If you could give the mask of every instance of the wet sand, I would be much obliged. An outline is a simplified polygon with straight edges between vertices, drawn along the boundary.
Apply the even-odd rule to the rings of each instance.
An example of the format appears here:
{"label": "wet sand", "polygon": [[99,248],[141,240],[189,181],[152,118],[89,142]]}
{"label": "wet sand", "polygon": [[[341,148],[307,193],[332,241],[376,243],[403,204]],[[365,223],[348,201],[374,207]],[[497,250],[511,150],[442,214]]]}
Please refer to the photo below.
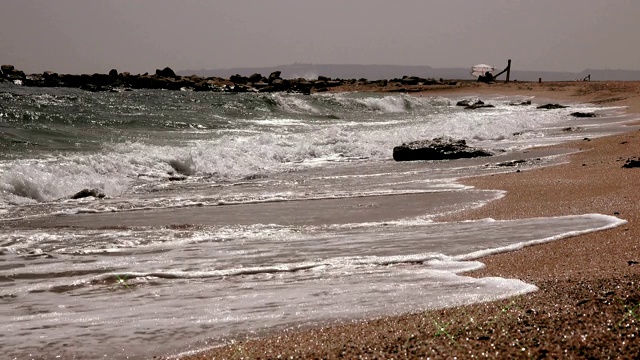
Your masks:
{"label": "wet sand", "polygon": [[[640,132],[631,127],[628,133],[596,139],[587,139],[557,146],[582,151],[568,157],[569,163],[534,170],[467,179],[462,182],[479,188],[507,190],[506,196],[481,208],[440,219],[446,221],[487,218],[506,219],[591,213],[614,215],[626,220],[627,224],[614,229],[584,235],[483,258],[486,268],[468,275],[518,278],[538,286],[540,290],[530,294],[495,302],[324,327],[282,332],[264,338],[237,343],[190,356],[184,359],[324,358],[627,358],[640,358],[640,234],[640,168],[622,168],[628,158],[640,158]],[[568,82],[564,83],[547,83],[473,84],[460,88],[425,92],[425,97],[439,93],[525,95],[568,102],[588,102],[605,106],[625,105],[630,113],[640,113],[640,82]]]}

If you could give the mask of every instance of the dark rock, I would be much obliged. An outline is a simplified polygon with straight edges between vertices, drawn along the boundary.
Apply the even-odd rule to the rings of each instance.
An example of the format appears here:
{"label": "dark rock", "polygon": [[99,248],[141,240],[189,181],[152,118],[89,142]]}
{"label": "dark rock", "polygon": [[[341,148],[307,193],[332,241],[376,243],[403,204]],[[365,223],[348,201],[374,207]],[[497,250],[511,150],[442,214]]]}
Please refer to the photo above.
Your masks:
{"label": "dark rock", "polygon": [[172,172],[170,172],[170,176],[188,176],[196,174],[196,169],[195,165],[193,161],[187,160],[183,160],[171,159],[168,163],[178,175],[176,175]]}
{"label": "dark rock", "polygon": [[559,109],[566,108],[569,106],[565,106],[560,104],[544,104],[546,105],[538,106],[537,109]]}
{"label": "dark rock", "polygon": [[2,65],[1,67],[0,65],[0,70],[2,74],[2,77],[7,79],[10,80],[24,80],[26,76],[26,74],[22,71],[18,70],[12,65]]}
{"label": "dark rock", "polygon": [[111,71],[110,69],[109,76],[111,78],[117,78],[118,76],[118,71],[116,69],[112,69]]}
{"label": "dark rock", "polygon": [[96,73],[96,74],[91,75],[89,80],[88,83],[100,86],[107,86],[112,84],[113,82],[113,78],[106,74],[100,74]]}
{"label": "dark rock", "polygon": [[101,198],[105,198],[107,196],[99,189],[83,189],[77,193],[72,196],[71,195],[71,199],[77,199],[89,197],[93,197],[101,199]]}
{"label": "dark rock", "polygon": [[235,84],[246,84],[249,82],[249,78],[243,76],[238,74],[234,75],[233,75],[228,79]]}
{"label": "dark rock", "polygon": [[640,167],[640,160],[630,158],[628,159],[627,159],[625,163],[622,167],[623,168],[635,168]]}
{"label": "dark rock", "polygon": [[187,179],[187,176],[183,176],[177,175],[179,176],[173,175],[175,176],[169,176],[168,179],[170,181],[183,181]]}
{"label": "dark rock", "polygon": [[318,76],[317,79],[318,81],[322,81],[326,82],[331,80],[331,78],[330,77],[322,76]]}
{"label": "dark rock", "polygon": [[270,82],[269,86],[264,87],[259,90],[261,92],[274,92],[289,91],[291,88],[291,82],[288,80],[277,78],[278,79],[274,79]]}
{"label": "dark rock", "polygon": [[496,166],[501,167],[513,167],[521,164],[525,164],[528,162],[525,160],[519,159],[521,160],[514,160],[498,163],[497,162]]}
{"label": "dark rock", "polygon": [[398,146],[393,149],[393,157],[395,161],[433,160],[439,160],[465,158],[492,156],[493,154],[487,151],[481,150],[467,146],[465,140],[456,140],[448,138],[436,138],[432,140],[424,140],[407,143]]}
{"label": "dark rock", "polygon": [[402,81],[401,79],[401,84],[404,85],[408,85],[410,86],[419,84],[421,79],[417,77],[413,76],[409,77],[403,77]]}
{"label": "dark rock", "polygon": [[268,82],[270,83],[277,79],[280,79],[281,71],[275,71],[271,73],[268,78]]}
{"label": "dark rock", "polygon": [[133,88],[138,89],[170,89],[174,87],[170,86],[171,80],[166,78],[154,77],[156,76],[141,75],[143,76],[132,76],[127,80],[129,85]]}
{"label": "dark rock", "polygon": [[201,91],[199,92],[206,91],[215,91],[215,86],[207,81],[203,81],[195,84],[194,89],[193,87],[194,91]]}
{"label": "dark rock", "polygon": [[508,104],[511,106],[525,106],[530,105],[532,104],[531,100],[528,100],[524,101],[515,101]]}
{"label": "dark rock", "polygon": [[464,99],[456,103],[456,106],[462,106],[466,107],[468,106],[472,106],[476,104],[477,104],[481,105],[485,103],[481,100],[468,99]]}
{"label": "dark rock", "polygon": [[305,95],[310,95],[313,84],[309,81],[303,79],[299,79],[301,80],[292,83],[290,87],[289,92],[301,93]]}
{"label": "dark rock", "polygon": [[16,68],[12,65],[1,65],[0,68],[3,74],[8,74],[12,73],[15,69]]}
{"label": "dark rock", "polygon": [[[52,87],[60,87],[64,85],[60,77],[57,73],[50,71],[46,71],[42,73],[43,82],[41,86]],[[34,86],[38,86],[40,85],[36,85]]]}
{"label": "dark rock", "polygon": [[26,75],[23,71],[17,70],[16,69],[13,73],[9,74],[9,78],[18,79],[23,79],[27,76]]}
{"label": "dark rock", "polygon": [[248,80],[252,83],[254,83],[261,82],[263,77],[261,74],[255,73],[248,77]]}
{"label": "dark rock", "polygon": [[177,76],[174,71],[170,68],[169,67],[165,67],[165,68],[161,70],[159,69],[156,70],[156,75],[160,77],[167,78],[176,78]]}
{"label": "dark rock", "polygon": [[91,83],[91,76],[86,74],[78,75],[63,74],[58,77],[62,85],[66,87],[74,87],[79,88],[84,85]]}
{"label": "dark rock", "polygon": [[570,114],[571,116],[581,118],[586,118],[594,117],[598,116],[594,113],[576,112],[574,112]]}
{"label": "dark rock", "polygon": [[436,85],[444,83],[440,80],[437,80],[433,78],[429,78],[427,79],[422,79],[424,80],[420,82],[424,85]]}

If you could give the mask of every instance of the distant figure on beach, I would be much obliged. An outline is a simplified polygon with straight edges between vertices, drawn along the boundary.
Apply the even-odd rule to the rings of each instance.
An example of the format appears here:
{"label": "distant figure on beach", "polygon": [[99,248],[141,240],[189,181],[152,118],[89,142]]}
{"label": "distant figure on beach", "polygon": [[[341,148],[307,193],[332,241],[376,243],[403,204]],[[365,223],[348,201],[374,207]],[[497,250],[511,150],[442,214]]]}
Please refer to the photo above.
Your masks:
{"label": "distant figure on beach", "polygon": [[492,82],[494,79],[493,75],[488,71],[483,75],[481,75],[479,76],[477,81],[479,82],[483,82],[488,83]]}

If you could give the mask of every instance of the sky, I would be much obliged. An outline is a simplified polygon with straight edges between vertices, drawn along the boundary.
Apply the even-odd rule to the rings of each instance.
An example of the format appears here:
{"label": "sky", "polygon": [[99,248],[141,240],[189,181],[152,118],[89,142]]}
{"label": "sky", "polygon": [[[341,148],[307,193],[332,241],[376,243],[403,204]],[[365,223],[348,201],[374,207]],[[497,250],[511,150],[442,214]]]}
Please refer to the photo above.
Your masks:
{"label": "sky", "polygon": [[60,73],[105,73],[114,68],[121,72],[144,73],[168,66],[177,71],[186,70],[273,66],[297,63],[340,64],[428,65],[434,67],[467,67],[480,63],[504,67],[508,58],[513,60],[513,69],[576,72],[586,69],[615,69],[640,70],[640,47],[638,41],[640,30],[640,0],[293,0],[2,0],[0,15],[0,64],[11,64],[28,73],[38,73],[48,70]]}

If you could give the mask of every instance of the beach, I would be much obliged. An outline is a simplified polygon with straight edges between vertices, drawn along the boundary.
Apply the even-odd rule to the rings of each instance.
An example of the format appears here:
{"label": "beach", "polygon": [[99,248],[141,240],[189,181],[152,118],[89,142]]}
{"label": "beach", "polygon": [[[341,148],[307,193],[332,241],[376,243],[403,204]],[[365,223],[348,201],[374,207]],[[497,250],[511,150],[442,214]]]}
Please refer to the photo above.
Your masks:
{"label": "beach", "polygon": [[[640,182],[637,168],[622,168],[626,161],[640,156],[640,133],[631,126],[628,133],[606,137],[580,140],[555,146],[580,151],[566,157],[567,163],[536,169],[464,179],[462,183],[479,188],[505,190],[507,195],[480,208],[442,217],[438,221],[456,221],[489,218],[498,219],[514,219],[596,213],[616,216],[629,222],[613,229],[582,235],[482,258],[485,268],[468,274],[475,277],[495,276],[520,279],[539,287],[538,291],[500,301],[317,328],[281,332],[259,339],[239,342],[182,358],[187,359],[320,358],[631,358],[640,356],[639,328],[640,316],[640,238],[638,186]],[[640,84],[625,82],[513,83],[482,85],[450,90],[441,93],[523,95],[575,103],[586,102],[611,106],[626,106],[629,113],[640,113]],[[428,97],[439,91],[422,93]]]}
{"label": "beach", "polygon": [[[140,89],[132,91],[94,93],[78,89],[29,87],[3,83],[0,148],[0,338],[11,358],[262,358],[512,357],[515,353],[528,357],[567,356],[619,357],[634,353],[637,316],[636,182],[638,82],[589,82],[484,84],[462,80],[454,85],[362,86],[362,81],[320,93],[234,93]],[[394,161],[393,148],[404,143],[440,137],[458,139],[491,155],[447,161]],[[481,99],[490,106],[470,110],[457,104]],[[537,106],[549,103],[565,104],[551,111]]]}

